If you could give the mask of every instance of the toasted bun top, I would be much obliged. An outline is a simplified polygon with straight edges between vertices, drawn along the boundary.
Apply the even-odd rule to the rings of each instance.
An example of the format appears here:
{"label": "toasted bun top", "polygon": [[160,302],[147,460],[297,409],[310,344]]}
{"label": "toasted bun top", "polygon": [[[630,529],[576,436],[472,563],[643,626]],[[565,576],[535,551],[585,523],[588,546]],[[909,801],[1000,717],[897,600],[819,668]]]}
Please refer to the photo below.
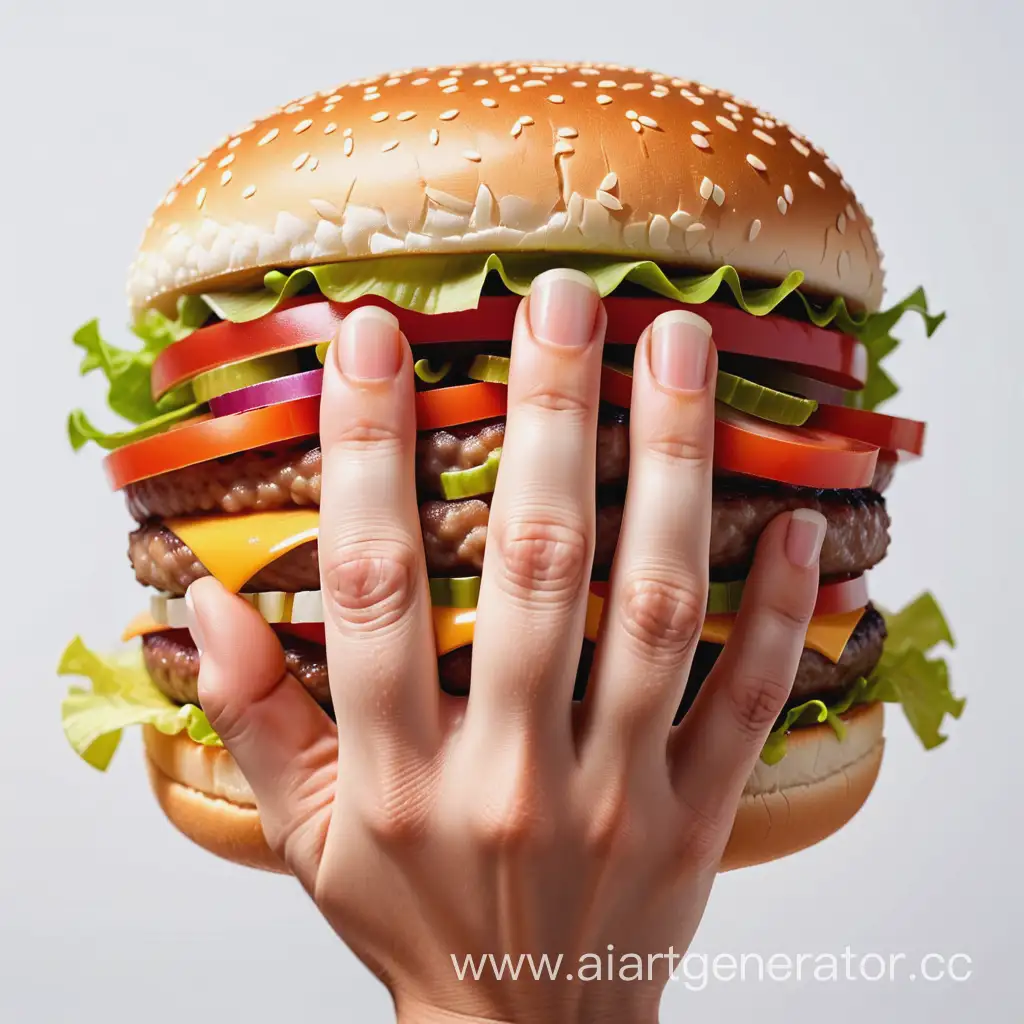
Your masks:
{"label": "toasted bun top", "polygon": [[584,252],[657,260],[665,265],[710,270],[728,261],[753,281],[778,282],[793,268],[805,272],[805,290],[824,296],[842,295],[856,309],[877,310],[884,285],[879,249],[869,220],[835,164],[815,145],[765,110],[693,81],[616,65],[514,64],[421,68],[343,84],[280,107],[224,139],[190,166],[154,212],[129,275],[129,297],[134,310],[168,304],[176,295],[202,287],[246,286],[268,269],[364,258],[380,254],[513,251]]}

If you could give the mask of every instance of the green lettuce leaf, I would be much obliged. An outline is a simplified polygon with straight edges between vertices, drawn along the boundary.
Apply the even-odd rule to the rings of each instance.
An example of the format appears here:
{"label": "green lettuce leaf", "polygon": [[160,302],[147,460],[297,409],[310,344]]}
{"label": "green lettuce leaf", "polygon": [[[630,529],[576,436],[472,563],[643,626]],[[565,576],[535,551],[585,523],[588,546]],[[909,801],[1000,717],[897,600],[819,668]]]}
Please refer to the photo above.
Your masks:
{"label": "green lettuce leaf", "polygon": [[133,329],[143,343],[140,349],[122,349],[110,344],[101,336],[97,320],[88,321],[74,333],[73,341],[84,353],[80,368],[82,376],[100,370],[108,382],[107,404],[117,415],[137,426],[137,430],[105,432],[93,425],[83,410],[77,409],[70,414],[67,427],[70,442],[75,451],[91,440],[108,449],[157,433],[194,412],[196,408],[190,385],[182,386],[154,401],[151,392],[151,370],[156,357],[169,345],[187,335],[209,317],[209,309],[196,296],[179,302],[177,319],[172,320],[155,311],[148,311]]}
{"label": "green lettuce leaf", "polygon": [[948,667],[942,658],[927,656],[938,644],[955,645],[946,619],[934,597],[926,591],[898,613],[884,612],[888,635],[879,663],[869,677],[860,679],[842,699],[828,703],[818,700],[808,701],[787,711],[770,734],[760,757],[766,764],[775,764],[785,756],[787,734],[792,728],[828,721],[841,741],[845,735],[845,727],[840,716],[854,705],[879,701],[900,704],[908,721],[925,749],[933,749],[947,740],[940,731],[947,714],[955,720],[961,717],[966,701],[951,694]]}
{"label": "green lettuce leaf", "polygon": [[161,432],[171,426],[196,414],[203,406],[198,403],[191,403],[157,416],[129,430],[105,432],[95,426],[81,409],[75,409],[69,415],[67,426],[68,437],[72,448],[77,451],[90,440],[106,450],[112,450],[130,443]]}
{"label": "green lettuce leaf", "polygon": [[77,636],[65,649],[57,670],[58,674],[84,677],[92,682],[91,690],[73,685],[63,701],[61,709],[64,732],[73,749],[88,763],[99,770],[105,770],[117,748],[124,728],[133,725],[150,724],[163,733],[171,735],[186,731],[191,739],[204,745],[221,745],[204,712],[194,705],[177,706],[156,688],[145,669],[140,651],[136,649],[105,657],[94,653]]}
{"label": "green lettuce leaf", "polygon": [[[244,323],[272,312],[285,299],[314,288],[333,301],[350,302],[369,294],[383,298],[402,308],[425,313],[454,312],[476,307],[488,274],[495,272],[511,292],[525,296],[534,277],[550,267],[568,265],[588,273],[604,296],[626,281],[675,300],[697,305],[711,300],[722,287],[726,287],[739,307],[755,316],[767,315],[792,296],[810,322],[856,336],[868,348],[869,374],[865,388],[850,399],[856,406],[872,410],[899,390],[880,364],[899,344],[890,332],[908,312],[921,316],[929,338],[945,318],[945,314],[931,314],[924,290],[920,288],[890,308],[877,313],[852,313],[841,296],[822,307],[799,290],[804,274],[793,270],[779,286],[767,289],[744,289],[736,269],[726,265],[709,274],[670,278],[654,261],[617,260],[585,254],[532,253],[396,256],[303,268],[286,273],[272,270],[265,275],[263,288],[246,292],[212,292],[190,298],[189,315],[196,321],[201,303],[222,319]],[[174,330],[188,332],[188,325],[180,321]]]}

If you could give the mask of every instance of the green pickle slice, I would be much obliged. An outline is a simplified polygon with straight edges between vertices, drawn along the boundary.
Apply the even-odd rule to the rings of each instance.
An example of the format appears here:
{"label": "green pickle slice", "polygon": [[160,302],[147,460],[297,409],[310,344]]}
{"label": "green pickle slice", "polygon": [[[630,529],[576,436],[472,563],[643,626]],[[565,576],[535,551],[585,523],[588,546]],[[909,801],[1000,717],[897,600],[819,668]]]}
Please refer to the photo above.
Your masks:
{"label": "green pickle slice", "polygon": [[770,422],[788,426],[799,426],[804,424],[817,407],[817,402],[775,390],[725,371],[718,371],[715,399],[740,411]]}
{"label": "green pickle slice", "polygon": [[442,380],[448,373],[451,369],[452,365],[450,361],[442,364],[439,368],[435,369],[428,359],[419,359],[414,364],[414,371],[417,377],[425,383],[434,384]]}
{"label": "green pickle slice", "polygon": [[282,352],[226,365],[198,375],[192,380],[192,387],[197,402],[204,403],[233,391],[299,372],[298,355],[294,352]]}
{"label": "green pickle slice", "polygon": [[508,385],[509,366],[510,362],[508,357],[486,354],[482,354],[475,357],[467,373],[471,379],[484,382]]}
{"label": "green pickle slice", "polygon": [[477,607],[479,596],[481,577],[477,576],[454,578],[438,577],[429,579],[429,586],[432,605],[463,609],[471,609]]}
{"label": "green pickle slice", "polygon": [[723,614],[733,614],[738,612],[744,588],[744,579],[725,582],[711,582],[709,587],[706,612],[710,615]]}
{"label": "green pickle slice", "polygon": [[452,500],[471,497],[493,492],[500,462],[501,447],[491,451],[483,464],[468,469],[447,471],[440,474],[441,487],[445,498]]}

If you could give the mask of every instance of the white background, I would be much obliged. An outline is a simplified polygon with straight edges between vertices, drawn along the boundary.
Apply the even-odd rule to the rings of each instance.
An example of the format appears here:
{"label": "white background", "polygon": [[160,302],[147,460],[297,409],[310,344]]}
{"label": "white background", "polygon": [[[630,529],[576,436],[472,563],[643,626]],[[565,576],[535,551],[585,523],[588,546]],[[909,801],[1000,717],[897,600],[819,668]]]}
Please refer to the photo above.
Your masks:
{"label": "white background", "polygon": [[891,410],[930,421],[928,458],[902,471],[889,497],[894,521],[892,554],[872,578],[876,595],[892,607],[927,586],[940,596],[956,629],[955,683],[971,702],[946,747],[926,755],[896,713],[881,781],[863,813],[843,834],[797,858],[720,879],[694,948],[706,952],[843,952],[968,953],[975,963],[970,983],[713,984],[699,995],[674,986],[664,1004],[665,1019],[860,1022],[866,1019],[947,1022],[1021,1019],[1018,917],[1022,910],[1018,744],[1022,736],[1020,473],[1022,218],[1021,19],[1010,2],[864,0],[856,5],[746,0],[714,5],[657,0],[625,5],[537,2],[244,3],[192,2],[20,3],[0,0],[0,271],[3,366],[0,507],[6,543],[2,564],[3,696],[0,713],[0,1020],[134,1022],[328,1020],[388,1021],[390,1001],[323,924],[295,884],[219,863],[174,834],[147,794],[136,736],[131,734],[105,777],[77,761],[60,734],[57,709],[64,686],[53,674],[62,645],[77,631],[102,648],[143,603],[124,556],[129,519],[118,496],[108,494],[95,450],[72,456],[64,437],[65,414],[78,403],[100,410],[100,382],[78,380],[70,332],[96,314],[114,337],[125,320],[123,277],[151,208],[196,152],[265,108],[343,80],[402,66],[479,59],[592,59],[649,66],[748,95],[811,135],[840,163],[874,220],[888,259],[890,300],[923,283],[950,320],[929,343],[914,324],[890,366],[904,388]]}

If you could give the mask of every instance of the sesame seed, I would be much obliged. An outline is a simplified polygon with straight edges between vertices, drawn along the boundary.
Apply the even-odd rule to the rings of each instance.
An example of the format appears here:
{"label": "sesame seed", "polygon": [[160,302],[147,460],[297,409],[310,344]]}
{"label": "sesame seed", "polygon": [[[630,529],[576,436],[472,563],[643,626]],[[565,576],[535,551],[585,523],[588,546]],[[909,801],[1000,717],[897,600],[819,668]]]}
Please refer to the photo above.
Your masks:
{"label": "sesame seed", "polygon": [[725,199],[725,191],[721,186],[716,184],[713,189],[712,194],[712,199],[715,203],[717,205],[721,207],[724,203]]}
{"label": "sesame seed", "polygon": [[774,146],[776,143],[772,137],[759,129],[754,129],[752,133],[758,139],[770,145]]}
{"label": "sesame seed", "polygon": [[598,104],[605,105],[612,103],[613,101],[612,97],[605,94],[600,94],[596,97]]}
{"label": "sesame seed", "polygon": [[480,103],[487,108],[494,108],[498,106],[497,101],[492,98],[483,98]]}
{"label": "sesame seed", "polygon": [[515,75],[503,75],[498,78],[498,82],[502,84],[506,84],[515,81]]}
{"label": "sesame seed", "polygon": [[522,85],[523,88],[531,88],[542,87],[547,83],[542,79],[531,79],[523,82]]}
{"label": "sesame seed", "polygon": [[580,80],[574,80],[571,85],[576,88],[585,88],[588,84],[584,81]]}
{"label": "sesame seed", "polygon": [[207,190],[204,186],[197,192],[196,203],[197,208],[201,208],[204,204],[207,194]]}
{"label": "sesame seed", "polygon": [[723,102],[723,108],[731,112],[738,112],[740,108],[736,103],[729,101]]}
{"label": "sesame seed", "polygon": [[485,78],[481,79],[478,79],[473,82],[474,87],[481,87],[487,85],[489,80]]}
{"label": "sesame seed", "polygon": [[574,154],[575,150],[571,142],[565,139],[560,139],[556,144],[554,148],[555,155],[569,155]]}
{"label": "sesame seed", "polygon": [[738,130],[733,121],[721,115],[716,115],[716,122],[731,131],[735,132]]}
{"label": "sesame seed", "polygon": [[381,151],[386,153],[393,150],[399,146],[399,140],[390,140],[381,146]]}
{"label": "sesame seed", "polygon": [[343,137],[347,138],[352,136],[353,132],[352,128],[348,128],[344,129],[343,133]]}
{"label": "sesame seed", "polygon": [[697,223],[693,223],[687,226],[685,230],[687,234],[694,234],[705,231],[707,227],[703,224],[698,222]]}
{"label": "sesame seed", "polygon": [[526,126],[535,124],[534,118],[528,115],[523,115],[518,118],[518,121],[521,125]]}
{"label": "sesame seed", "polygon": [[364,93],[370,93],[379,91],[377,84],[371,84],[364,87]]}
{"label": "sesame seed", "polygon": [[450,121],[456,118],[459,113],[459,109],[451,109],[441,113],[438,118],[443,121]]}
{"label": "sesame seed", "polygon": [[232,138],[228,144],[228,148],[233,150],[238,147],[241,143],[241,138],[237,137]]}
{"label": "sesame seed", "polygon": [[684,98],[693,104],[699,106],[704,105],[705,101],[704,99],[698,96],[691,94],[687,95],[685,91],[683,91]]}
{"label": "sesame seed", "polygon": [[690,123],[698,131],[702,133],[707,133],[712,130],[703,122],[699,120],[695,120]]}
{"label": "sesame seed", "polygon": [[840,234],[845,234],[846,226],[846,218],[844,214],[840,213],[837,218],[836,226]]}
{"label": "sesame seed", "polygon": [[419,77],[421,78],[414,79],[411,84],[414,86],[421,86],[428,83],[430,79],[426,77]]}
{"label": "sesame seed", "polygon": [[604,190],[598,189],[596,193],[596,197],[599,203],[607,209],[614,211],[618,211],[622,210],[622,203],[618,198]]}
{"label": "sesame seed", "polygon": [[523,128],[522,124],[517,120],[513,125],[511,129],[511,135],[516,139],[522,132]]}
{"label": "sesame seed", "polygon": [[572,127],[562,127],[557,130],[557,135],[562,138],[576,138],[579,134],[578,130]]}
{"label": "sesame seed", "polygon": [[232,172],[229,170],[225,170],[222,174],[220,180],[221,185],[223,186],[229,183],[232,177]]}
{"label": "sesame seed", "polygon": [[285,113],[292,114],[302,111],[304,109],[304,105],[301,103],[292,103],[285,107],[284,110]]}
{"label": "sesame seed", "polygon": [[757,115],[752,118],[753,123],[758,127],[763,128],[765,123],[763,119]]}
{"label": "sesame seed", "polygon": [[795,137],[790,139],[790,142],[793,148],[802,156],[806,158],[810,155],[810,149]]}
{"label": "sesame seed", "polygon": [[449,77],[444,79],[443,79],[438,82],[439,87],[449,87],[458,83],[458,77]]}
{"label": "sesame seed", "polygon": [[844,190],[850,193],[853,191],[851,187],[845,180],[841,178],[840,183]]}
{"label": "sesame seed", "polygon": [[761,229],[761,221],[758,219],[754,219],[751,224],[748,233],[748,241],[753,242],[758,235]]}
{"label": "sesame seed", "polygon": [[701,94],[706,95],[713,95],[715,90],[705,85],[699,85],[698,90]]}
{"label": "sesame seed", "polygon": [[339,102],[343,98],[341,94],[335,93],[327,97],[326,102],[334,104]]}
{"label": "sesame seed", "polygon": [[746,160],[748,164],[758,171],[766,171],[766,165],[760,158],[753,154],[746,154]]}
{"label": "sesame seed", "polygon": [[309,158],[310,154],[309,152],[303,152],[296,157],[292,164],[293,170],[300,170]]}
{"label": "sesame seed", "polygon": [[441,91],[446,94],[450,94],[455,93],[459,91],[459,87],[457,85],[453,85],[446,88]]}
{"label": "sesame seed", "polygon": [[643,126],[637,121],[631,121],[630,124],[633,130],[637,133],[643,133]]}
{"label": "sesame seed", "polygon": [[241,192],[242,198],[246,199],[250,198],[255,194],[257,190],[255,185],[250,184]]}
{"label": "sesame seed", "polygon": [[328,135],[332,133],[337,130],[337,124],[334,122],[329,122],[325,127],[323,131],[324,135]]}
{"label": "sesame seed", "polygon": [[783,195],[785,199],[788,204],[792,204],[794,201],[794,194],[792,189],[789,184],[785,184],[783,190]]}
{"label": "sesame seed", "polygon": [[309,162],[308,167],[311,172],[316,170],[319,164],[319,160],[317,157],[313,157]]}
{"label": "sesame seed", "polygon": [[856,220],[856,212],[852,205],[853,204],[846,204],[845,211],[847,216],[849,220],[854,221]]}
{"label": "sesame seed", "polygon": [[740,113],[736,112],[731,114],[731,118],[735,121],[742,121],[744,116]]}
{"label": "sesame seed", "polygon": [[300,134],[309,128],[313,124],[312,120],[307,118],[299,122],[294,126],[293,131],[296,134]]}
{"label": "sesame seed", "polygon": [[439,133],[436,128],[432,128],[429,133],[429,140],[431,145],[437,146],[439,142]]}
{"label": "sesame seed", "polygon": [[820,188],[824,189],[826,186],[823,178],[814,171],[808,172],[808,176],[813,183]]}
{"label": "sesame seed", "polygon": [[218,162],[217,166],[222,169],[228,166],[235,161],[235,156],[232,152],[224,157]]}
{"label": "sesame seed", "polygon": [[788,205],[784,197],[780,196],[777,199],[777,206],[781,214],[784,215],[786,214],[788,209]]}
{"label": "sesame seed", "polygon": [[711,198],[714,187],[714,184],[709,177],[705,176],[702,181],[699,187],[699,193],[702,199],[707,200]]}
{"label": "sesame seed", "polygon": [[327,103],[322,109],[322,112],[327,113],[331,112],[336,108],[336,104]]}
{"label": "sesame seed", "polygon": [[635,82],[631,82],[623,85],[622,87],[624,91],[633,91],[638,90],[643,88],[643,83]]}
{"label": "sesame seed", "polygon": [[710,148],[710,144],[706,138],[702,135],[696,134],[692,134],[690,137],[692,143],[700,149],[706,149]]}
{"label": "sesame seed", "polygon": [[605,79],[598,82],[598,88],[613,88],[617,87],[617,81]]}
{"label": "sesame seed", "polygon": [[462,154],[466,160],[473,162],[480,162],[482,158],[480,153],[474,150],[465,150]]}
{"label": "sesame seed", "polygon": [[398,77],[391,77],[384,83],[386,87],[391,87],[399,83],[402,80]]}
{"label": "sesame seed", "polygon": [[353,139],[350,136],[344,139],[343,152],[346,157],[351,157],[354,147]]}
{"label": "sesame seed", "polygon": [[370,119],[372,122],[379,123],[387,120],[390,114],[386,111],[378,111],[371,115]]}
{"label": "sesame seed", "polygon": [[397,116],[397,120],[400,122],[405,122],[414,118],[417,116],[416,111],[401,111]]}
{"label": "sesame seed", "polygon": [[833,173],[838,177],[842,177],[839,167],[835,164],[836,163],[827,157],[824,162],[825,166]]}
{"label": "sesame seed", "polygon": [[654,129],[659,129],[656,120],[646,115],[640,115],[638,119],[640,124],[647,128]]}
{"label": "sesame seed", "polygon": [[564,102],[564,97],[559,94],[552,94],[547,97],[548,101],[554,104],[560,104]]}
{"label": "sesame seed", "polygon": [[624,115],[630,120],[634,121],[638,120],[638,113],[634,110],[627,110]]}

